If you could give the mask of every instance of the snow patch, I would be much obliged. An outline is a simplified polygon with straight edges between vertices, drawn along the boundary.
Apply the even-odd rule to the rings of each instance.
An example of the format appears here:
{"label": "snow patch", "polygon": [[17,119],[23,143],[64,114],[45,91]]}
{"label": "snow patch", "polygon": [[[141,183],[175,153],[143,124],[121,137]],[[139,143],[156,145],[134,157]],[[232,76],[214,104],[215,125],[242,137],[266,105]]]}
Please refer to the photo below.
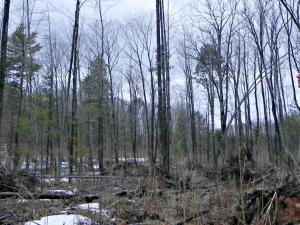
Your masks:
{"label": "snow patch", "polygon": [[49,193],[59,194],[74,195],[74,192],[66,190],[48,190]]}
{"label": "snow patch", "polygon": [[15,201],[19,204],[22,204],[28,202],[26,199],[18,199]]}
{"label": "snow patch", "polygon": [[88,203],[86,204],[81,204],[76,206],[77,209],[82,210],[91,211],[89,212],[99,213],[101,210],[100,204],[98,203]]}
{"label": "snow patch", "polygon": [[[55,182],[55,178],[46,178],[42,180],[44,181],[43,182],[47,184],[51,184]],[[69,181],[69,179],[67,178],[60,178],[60,182],[63,183],[68,183]]]}
{"label": "snow patch", "polygon": [[60,182],[67,183],[69,182],[69,178],[62,178],[61,177]]}
{"label": "snow patch", "polygon": [[39,199],[39,201],[44,202],[50,202],[52,200],[48,199]]}
{"label": "snow patch", "polygon": [[44,181],[44,183],[49,184],[54,183],[55,179],[53,178],[45,178]]}
{"label": "snow patch", "polygon": [[81,210],[85,210],[94,213],[100,213],[107,219],[112,220],[110,221],[115,221],[115,219],[112,214],[110,210],[105,209],[101,207],[99,203],[88,203],[84,204],[81,204],[76,206],[75,208]]}
{"label": "snow patch", "polygon": [[39,220],[31,221],[25,223],[24,225],[78,225],[83,223],[86,225],[91,225],[93,224],[91,219],[88,218],[83,216],[74,214],[75,215],[53,215],[45,217],[43,217]]}
{"label": "snow patch", "polygon": [[[119,159],[120,162],[126,162],[124,161],[130,162],[134,162],[134,158],[133,157],[129,157],[125,159],[124,157],[120,158]],[[146,158],[136,158],[136,161],[142,163],[147,162],[148,159]]]}

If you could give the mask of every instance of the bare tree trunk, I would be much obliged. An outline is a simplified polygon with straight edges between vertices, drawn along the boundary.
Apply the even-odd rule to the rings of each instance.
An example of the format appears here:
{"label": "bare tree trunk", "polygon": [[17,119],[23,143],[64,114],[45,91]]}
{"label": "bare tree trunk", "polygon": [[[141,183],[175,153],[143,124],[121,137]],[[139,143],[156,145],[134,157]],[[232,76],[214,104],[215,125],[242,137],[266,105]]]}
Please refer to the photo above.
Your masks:
{"label": "bare tree trunk", "polygon": [[207,125],[206,136],[207,142],[206,147],[207,145],[206,149],[207,153],[206,151],[206,157],[207,163],[209,166],[210,160],[210,138],[211,140],[210,135],[210,115],[209,111],[210,112],[209,102],[208,100],[207,106],[206,121]]}
{"label": "bare tree trunk", "polygon": [[186,42],[186,38],[184,35],[183,48],[184,68],[183,68],[185,76],[186,96],[187,110],[189,114],[190,130],[191,139],[192,145],[192,156],[194,160],[194,163],[200,163],[196,161],[197,157],[196,151],[197,147],[196,136],[196,123],[195,118],[194,101],[194,97],[193,82],[191,64],[190,60],[188,57]]}
{"label": "bare tree trunk", "polygon": [[[53,98],[54,92],[53,94],[54,88],[54,63],[53,48],[51,32],[50,21],[49,14],[48,16],[48,33],[49,37],[50,57],[50,89],[48,106],[48,110],[47,139],[46,149],[47,155],[47,167],[48,165],[48,157],[50,154],[50,167],[52,170],[54,166],[54,162],[53,143]],[[48,169],[48,168],[49,167],[45,168]]]}
{"label": "bare tree trunk", "polygon": [[132,153],[134,160],[135,164],[137,164],[136,156],[137,152],[137,102],[136,89],[134,86],[133,80],[131,76],[131,74],[129,74],[128,79],[129,88],[130,96],[130,103],[129,107],[130,119],[130,125],[131,143],[131,147]]}
{"label": "bare tree trunk", "polygon": [[[73,175],[74,164],[75,160],[77,161],[74,157],[74,150],[76,150],[77,146],[77,113],[77,71],[78,67],[77,63],[78,51],[77,46],[78,38],[79,20],[80,4],[80,0],[77,0],[75,14],[75,21],[72,40],[71,58],[70,60],[69,81],[72,73],[73,74],[72,89],[72,103],[71,124],[71,131],[68,148],[69,152],[69,175]],[[71,179],[68,180],[71,181]]]}
{"label": "bare tree trunk", "polygon": [[160,147],[162,159],[162,169],[167,176],[170,172],[169,149],[168,130],[169,128],[167,114],[167,92],[166,69],[165,56],[166,58],[165,52],[166,54],[165,38],[163,14],[164,14],[163,1],[161,0],[156,0],[156,13],[157,45],[157,73],[158,95],[158,115],[159,133]]}
{"label": "bare tree trunk", "polygon": [[[216,149],[215,140],[215,91],[213,83],[209,80],[207,80],[206,91],[207,89],[208,102],[210,110],[211,124],[211,141],[212,149],[213,163],[213,167],[216,169],[218,166],[218,157]],[[211,76],[210,74],[209,76]]]}
{"label": "bare tree trunk", "polygon": [[4,89],[6,73],[7,64],[6,66],[7,60],[7,52],[8,32],[9,15],[10,5],[10,0],[5,0],[4,2],[3,17],[2,22],[1,41],[1,47],[0,60],[1,58],[0,67],[0,130],[1,132],[2,120],[2,116],[4,97]]}
{"label": "bare tree trunk", "polygon": [[[99,134],[98,141],[98,161],[99,169],[100,171],[104,169],[104,140],[103,135],[104,137],[103,120],[103,108],[104,88],[104,80],[103,75],[100,79],[101,84],[99,85],[101,89],[99,92],[99,95],[98,100],[100,109],[98,115],[98,130]],[[100,0],[98,2],[98,8],[100,20],[101,28],[101,43],[100,64],[100,73],[103,74],[104,72],[104,24],[102,10],[102,1]]]}
{"label": "bare tree trunk", "polygon": [[[90,170],[94,172],[93,157],[92,146],[93,141],[91,140],[93,140],[92,135],[93,137],[92,130],[92,123],[91,119],[90,112],[87,113],[88,127],[88,165]],[[90,105],[89,103],[89,107],[90,109]]]}
{"label": "bare tree trunk", "polygon": [[234,93],[235,111],[237,114],[237,116],[235,118],[235,126],[236,132],[235,134],[237,135],[236,140],[236,148],[239,149],[242,143],[243,139],[242,123],[241,114],[240,104],[239,90],[239,86],[241,74],[241,41],[239,40],[237,48],[237,69],[236,74],[233,79],[234,87]]}
{"label": "bare tree trunk", "polygon": [[257,68],[257,54],[255,51],[254,60],[254,67],[253,78],[255,82],[254,89],[255,106],[256,112],[256,129],[255,133],[256,151],[256,156],[258,156],[258,144],[260,133],[260,117],[259,106],[257,90],[256,80],[257,80],[256,74]]}
{"label": "bare tree trunk", "polygon": [[[250,106],[250,96],[248,95],[246,100],[245,103],[245,113],[246,131],[246,135],[247,137],[246,142],[246,146],[249,151],[250,149],[251,154],[251,157],[253,157],[253,148],[252,129],[251,113]],[[246,40],[244,40],[244,52],[243,59],[244,69],[244,73],[245,87],[246,93],[249,93],[250,91],[249,87],[248,64],[247,55]]]}
{"label": "bare tree trunk", "polygon": [[[111,122],[112,140],[112,148],[113,150],[115,163],[117,164],[119,163],[119,159],[117,145],[117,128],[116,113],[114,96],[113,81],[111,68],[108,68],[109,77],[110,83],[110,92],[111,110]],[[110,64],[110,60],[108,56],[108,64]]]}

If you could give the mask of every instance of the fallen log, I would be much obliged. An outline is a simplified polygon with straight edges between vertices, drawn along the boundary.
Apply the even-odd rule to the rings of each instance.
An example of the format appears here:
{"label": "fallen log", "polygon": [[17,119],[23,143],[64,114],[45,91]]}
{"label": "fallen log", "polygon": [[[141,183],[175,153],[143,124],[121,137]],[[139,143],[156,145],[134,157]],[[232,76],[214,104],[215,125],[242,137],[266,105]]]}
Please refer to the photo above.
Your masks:
{"label": "fallen log", "polygon": [[159,196],[163,195],[161,190],[147,190],[146,188],[142,187],[141,187],[134,190],[124,190],[118,191],[112,194],[116,195],[114,196],[122,197],[126,197],[130,198],[137,197],[141,198],[147,195],[153,195],[155,194]]}
{"label": "fallen log", "polygon": [[78,194],[60,192],[40,193],[28,193],[8,192],[0,192],[0,199],[13,198],[32,199],[66,199],[81,198],[86,200],[84,201],[90,201],[94,200],[99,199],[99,196],[97,195],[86,195],[82,196]]}
{"label": "fallen log", "polygon": [[46,175],[44,176],[37,176],[35,177],[43,180],[48,179],[54,179],[52,180],[58,179],[56,180],[65,179],[100,179],[124,179],[134,177],[132,178],[148,177],[152,177],[149,175],[142,175],[144,176],[138,175],[128,175],[122,176],[104,175],[84,175],[86,176],[77,175],[67,176],[69,175],[56,177]]}
{"label": "fallen log", "polygon": [[113,193],[115,196],[122,197],[126,197],[133,196],[135,192],[134,190],[123,190]]}

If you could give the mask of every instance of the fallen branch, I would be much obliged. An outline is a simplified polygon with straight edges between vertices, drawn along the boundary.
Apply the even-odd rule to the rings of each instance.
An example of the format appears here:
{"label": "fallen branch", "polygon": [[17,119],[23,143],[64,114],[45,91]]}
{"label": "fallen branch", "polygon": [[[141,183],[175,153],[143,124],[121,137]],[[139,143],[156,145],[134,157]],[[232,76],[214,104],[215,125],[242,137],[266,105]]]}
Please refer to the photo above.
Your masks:
{"label": "fallen branch", "polygon": [[202,215],[210,213],[210,210],[203,210],[203,211],[196,213],[195,213],[187,218],[185,220],[176,222],[175,225],[183,225]]}
{"label": "fallen branch", "polygon": [[0,199],[13,198],[33,199],[63,199],[82,198],[86,200],[86,201],[90,201],[94,200],[99,199],[99,196],[97,195],[87,195],[83,196],[76,194],[66,193],[62,192],[52,193],[27,193],[9,192],[0,192]]}
{"label": "fallen branch", "polygon": [[135,189],[137,190],[123,190],[113,193],[115,196],[122,197],[126,197],[130,198],[137,197],[141,198],[145,196],[146,195],[153,195],[155,194],[159,196],[163,195],[161,190],[148,190],[142,187],[140,188]]}

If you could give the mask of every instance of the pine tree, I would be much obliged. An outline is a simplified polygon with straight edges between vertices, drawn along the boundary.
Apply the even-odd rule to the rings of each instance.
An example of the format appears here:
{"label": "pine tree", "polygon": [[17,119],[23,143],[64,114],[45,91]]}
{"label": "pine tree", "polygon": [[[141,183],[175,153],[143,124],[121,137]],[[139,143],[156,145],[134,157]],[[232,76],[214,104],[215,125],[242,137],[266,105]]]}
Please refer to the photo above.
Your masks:
{"label": "pine tree", "polygon": [[97,139],[98,157],[98,165],[100,170],[104,169],[103,168],[103,161],[104,137],[105,133],[104,128],[104,122],[107,117],[105,114],[106,110],[105,109],[108,105],[109,87],[109,83],[107,75],[107,71],[105,69],[105,63],[99,55],[95,60],[90,63],[89,73],[87,77],[83,80],[81,85],[83,92],[84,98],[83,107],[88,110],[87,114],[88,118],[88,126],[89,130],[88,135],[89,157],[89,167],[93,169],[93,165],[92,158],[93,160],[92,152],[93,138],[92,131],[93,125],[91,121],[94,119],[97,121],[98,136],[94,139]]}
{"label": "pine tree", "polygon": [[24,92],[24,86],[26,81],[29,82],[29,77],[31,77],[41,69],[41,67],[36,61],[32,60],[37,53],[41,50],[40,44],[36,40],[38,34],[34,32],[27,36],[25,28],[21,23],[13,33],[10,38],[8,46],[7,68],[8,72],[8,82],[14,84],[13,86],[17,89],[18,93],[17,117],[15,126],[14,137],[14,143],[15,145],[12,152],[14,160],[14,166],[17,167],[18,166],[21,154],[20,143],[20,138],[24,137],[29,134],[30,125],[26,127],[26,131],[24,131],[24,121],[29,121],[30,109],[26,109],[23,107],[25,99]]}

